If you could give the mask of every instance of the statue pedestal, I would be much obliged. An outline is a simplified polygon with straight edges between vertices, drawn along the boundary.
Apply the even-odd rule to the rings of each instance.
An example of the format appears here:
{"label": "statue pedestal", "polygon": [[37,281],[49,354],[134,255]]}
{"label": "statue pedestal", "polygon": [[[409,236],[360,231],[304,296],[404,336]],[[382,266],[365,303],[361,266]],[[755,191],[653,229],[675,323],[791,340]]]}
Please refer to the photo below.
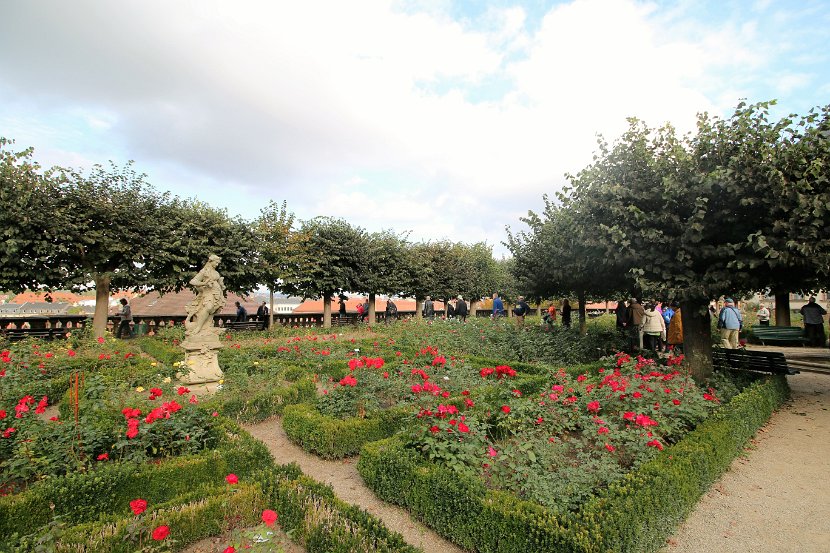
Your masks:
{"label": "statue pedestal", "polygon": [[222,346],[218,336],[220,329],[212,327],[204,330],[198,335],[186,337],[181,346],[185,351],[185,366],[187,370],[178,375],[179,380],[185,384],[196,384],[214,382],[223,379],[224,375],[218,363],[218,352]]}

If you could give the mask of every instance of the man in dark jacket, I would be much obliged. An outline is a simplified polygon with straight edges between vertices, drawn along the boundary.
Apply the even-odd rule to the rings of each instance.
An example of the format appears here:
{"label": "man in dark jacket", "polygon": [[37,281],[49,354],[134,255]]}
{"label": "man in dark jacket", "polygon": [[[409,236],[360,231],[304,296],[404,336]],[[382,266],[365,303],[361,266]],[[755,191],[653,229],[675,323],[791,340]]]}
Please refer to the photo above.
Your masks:
{"label": "man in dark jacket", "polygon": [[824,316],[827,312],[823,307],[816,302],[816,298],[812,295],[807,303],[800,309],[803,319],[806,337],[810,345],[816,347],[824,347],[826,341],[824,327]]}
{"label": "man in dark jacket", "polygon": [[424,318],[433,319],[434,317],[434,304],[430,296],[426,296],[422,310],[422,314]]}
{"label": "man in dark jacket", "polygon": [[466,303],[463,299],[462,295],[458,295],[456,303],[455,312],[457,318],[464,322],[468,314],[468,308]]}
{"label": "man in dark jacket", "polygon": [[516,317],[516,322],[518,326],[524,326],[525,317],[530,311],[530,307],[526,302],[523,296],[518,296],[517,304],[513,311]]}
{"label": "man in dark jacket", "polygon": [[241,305],[238,300],[235,304],[237,308],[236,317],[235,322],[247,322],[247,312],[245,308]]}

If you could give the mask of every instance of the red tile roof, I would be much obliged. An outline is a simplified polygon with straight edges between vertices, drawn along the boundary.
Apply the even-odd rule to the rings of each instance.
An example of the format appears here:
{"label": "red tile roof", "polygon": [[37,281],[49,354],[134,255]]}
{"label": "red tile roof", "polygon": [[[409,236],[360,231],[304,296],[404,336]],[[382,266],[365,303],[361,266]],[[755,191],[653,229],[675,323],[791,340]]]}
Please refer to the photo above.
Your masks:
{"label": "red tile roof", "polygon": [[[132,314],[136,316],[183,316],[187,314],[185,308],[195,297],[195,293],[187,289],[177,293],[171,292],[162,295],[154,291],[133,299],[130,303]],[[255,315],[259,302],[251,297],[246,298],[233,293],[228,293],[225,304],[218,314],[225,316],[235,316],[236,310],[235,302],[239,301],[245,308],[250,316]]]}
{"label": "red tile roof", "polygon": [[[323,299],[317,300],[307,300],[294,309],[293,313],[323,313]],[[397,307],[399,312],[414,312],[416,307],[416,302],[412,299],[392,299]],[[351,296],[346,302],[346,309],[348,313],[357,313],[357,305],[368,301],[368,297],[362,296]],[[386,302],[386,297],[382,298],[376,298],[376,310],[381,311],[385,310]],[[336,314],[339,310],[339,300],[335,298],[332,302],[332,312]],[[440,310],[444,309],[444,303],[436,300],[433,305],[436,310]]]}

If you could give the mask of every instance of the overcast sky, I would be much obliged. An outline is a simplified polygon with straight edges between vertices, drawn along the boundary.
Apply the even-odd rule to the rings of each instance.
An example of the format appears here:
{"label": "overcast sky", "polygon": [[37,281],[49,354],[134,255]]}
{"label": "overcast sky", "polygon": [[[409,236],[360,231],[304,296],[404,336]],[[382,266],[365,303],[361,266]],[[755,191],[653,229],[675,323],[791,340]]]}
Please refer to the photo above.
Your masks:
{"label": "overcast sky", "polygon": [[742,97],[752,102],[778,99],[778,116],[830,103],[830,1],[577,0],[569,2],[533,0],[460,1],[374,0],[120,1],[0,0],[0,136],[14,139],[18,148],[33,146],[41,164],[80,167],[132,159],[156,188],[199,199],[252,219],[269,200],[283,201],[301,219],[322,215],[342,217],[369,230],[411,231],[411,240],[488,241],[501,256],[505,225],[519,227],[519,216],[540,206],[542,194],[556,191],[592,159],[598,133],[612,139],[625,128],[627,116],[689,130],[698,111],[728,116]]}

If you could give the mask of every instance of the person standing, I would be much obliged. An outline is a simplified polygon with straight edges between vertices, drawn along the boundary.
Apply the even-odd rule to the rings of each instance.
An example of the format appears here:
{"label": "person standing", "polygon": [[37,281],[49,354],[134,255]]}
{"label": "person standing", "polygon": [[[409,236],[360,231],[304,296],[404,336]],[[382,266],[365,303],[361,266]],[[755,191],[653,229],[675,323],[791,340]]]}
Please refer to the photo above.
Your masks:
{"label": "person standing", "polygon": [[269,308],[264,300],[257,308],[256,316],[258,321],[267,321],[269,313]]}
{"label": "person standing", "polygon": [[724,307],[720,311],[717,325],[720,330],[721,342],[722,347],[726,349],[737,349],[739,332],[742,327],[742,317],[740,312],[735,306],[732,298],[726,298]]}
{"label": "person standing", "polygon": [[619,300],[615,309],[616,321],[616,327],[620,332],[624,332],[626,326],[627,314],[627,307],[624,301]]}
{"label": "person standing", "polygon": [[391,298],[388,298],[385,309],[385,321],[387,324],[396,319],[398,310],[396,305]]}
{"label": "person standing", "polygon": [[800,309],[803,319],[806,337],[810,346],[819,347],[823,347],[826,341],[824,327],[824,321],[823,317],[827,314],[826,310],[816,302],[816,298],[812,295],[807,303]]}
{"label": "person standing", "polygon": [[504,315],[504,306],[503,302],[497,293],[493,293],[493,308],[492,318],[495,319]]}
{"label": "person standing", "polygon": [[247,311],[244,306],[242,306],[240,302],[236,300],[235,304],[237,309],[235,322],[247,322]]}
{"label": "person standing", "polygon": [[640,350],[643,348],[643,340],[642,327],[645,310],[636,298],[631,298],[627,310],[626,327],[629,334],[629,347],[631,351]]}
{"label": "person standing", "polygon": [[455,311],[456,317],[464,323],[468,314],[468,307],[461,294],[457,296]]}
{"label": "person standing", "polygon": [[119,315],[120,316],[120,320],[116,335],[117,338],[122,338],[124,333],[129,338],[133,337],[133,332],[131,326],[133,318],[131,312],[131,308],[126,298],[122,298],[120,301],[121,307]]}
{"label": "person standing", "polygon": [[561,312],[562,318],[562,325],[567,328],[571,328],[572,316],[572,308],[570,304],[568,299],[563,299]]}
{"label": "person standing", "polygon": [[431,299],[431,296],[426,296],[422,310],[422,316],[427,319],[434,319],[434,303]]}
{"label": "person standing", "polygon": [[771,314],[769,309],[762,303],[757,313],[758,323],[759,321],[759,326],[770,326],[770,318]]}
{"label": "person standing", "polygon": [[675,350],[682,349],[683,339],[683,328],[682,323],[681,310],[677,302],[673,302],[672,305],[674,312],[669,324],[667,336],[667,342],[669,346],[674,346]]}
{"label": "person standing", "polygon": [[644,311],[643,326],[644,348],[654,351],[659,351],[662,340],[662,336],[665,336],[666,330],[665,321],[653,302],[650,302]]}
{"label": "person standing", "polygon": [[529,306],[526,302],[523,296],[519,296],[516,307],[514,309],[514,313],[516,316],[518,326],[524,326],[525,317],[530,310]]}
{"label": "person standing", "polygon": [[554,326],[556,319],[557,311],[554,303],[551,303],[547,311],[547,321],[549,325]]}
{"label": "person standing", "polygon": [[339,303],[338,318],[342,320],[346,318],[347,313],[346,304],[348,297],[341,293],[338,297]]}

